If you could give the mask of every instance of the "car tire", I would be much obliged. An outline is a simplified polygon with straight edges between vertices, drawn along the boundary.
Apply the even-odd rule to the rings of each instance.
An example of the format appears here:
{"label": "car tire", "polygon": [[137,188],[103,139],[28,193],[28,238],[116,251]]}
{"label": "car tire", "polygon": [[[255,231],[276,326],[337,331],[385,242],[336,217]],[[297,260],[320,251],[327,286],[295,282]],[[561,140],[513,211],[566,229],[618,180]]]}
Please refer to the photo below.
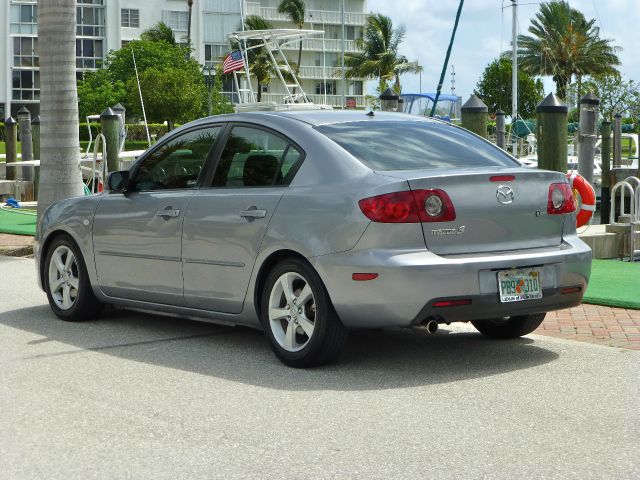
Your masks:
{"label": "car tire", "polygon": [[97,300],[92,289],[83,257],[76,243],[67,234],[56,238],[49,247],[46,254],[44,266],[44,284],[49,303],[54,313],[63,320],[76,322],[98,317],[104,305]]}
{"label": "car tire", "polygon": [[473,326],[481,333],[488,337],[498,339],[511,339],[520,337],[531,333],[541,324],[547,313],[539,313],[537,314],[514,316],[504,318],[472,321]]}
{"label": "car tire", "polygon": [[273,352],[286,365],[297,368],[313,367],[328,363],[336,359],[344,347],[347,336],[347,330],[339,320],[328,294],[319,276],[312,267],[302,260],[291,258],[278,263],[268,275],[261,293],[261,322]]}

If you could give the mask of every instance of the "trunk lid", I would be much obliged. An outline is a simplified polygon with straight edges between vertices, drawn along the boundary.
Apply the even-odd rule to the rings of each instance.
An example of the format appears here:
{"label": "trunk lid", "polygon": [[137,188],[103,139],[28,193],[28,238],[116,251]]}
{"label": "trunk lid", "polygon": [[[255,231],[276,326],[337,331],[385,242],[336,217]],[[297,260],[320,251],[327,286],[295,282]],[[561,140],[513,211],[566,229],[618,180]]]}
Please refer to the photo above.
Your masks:
{"label": "trunk lid", "polygon": [[[460,169],[434,172],[434,170],[393,172],[384,172],[384,174],[405,178],[412,190],[425,189],[441,189],[447,193],[455,207],[456,219],[449,222],[422,222],[426,247],[438,255],[489,252],[555,246],[561,245],[563,228],[566,215],[547,215],[549,184],[567,181],[561,173],[541,170],[521,169]],[[496,177],[513,176],[513,180],[509,181],[492,179]]]}

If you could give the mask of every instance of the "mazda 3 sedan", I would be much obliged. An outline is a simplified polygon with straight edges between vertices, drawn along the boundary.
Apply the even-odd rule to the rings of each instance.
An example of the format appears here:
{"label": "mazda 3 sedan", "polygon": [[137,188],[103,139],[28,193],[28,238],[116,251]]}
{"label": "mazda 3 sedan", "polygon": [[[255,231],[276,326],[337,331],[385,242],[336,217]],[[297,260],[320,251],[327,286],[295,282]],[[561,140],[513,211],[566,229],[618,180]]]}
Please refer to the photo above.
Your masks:
{"label": "mazda 3 sedan", "polygon": [[141,156],[129,171],[111,173],[105,193],[63,200],[50,207],[39,222],[36,236],[35,257],[41,284],[57,317],[75,322],[97,316],[103,304],[262,328],[276,356],[287,365],[298,367],[319,365],[337,358],[351,329],[411,327],[435,332],[439,324],[469,320],[482,334],[495,338],[515,338],[534,331],[548,311],[578,305],[588,283],[592,252],[576,235],[574,197],[563,173],[522,168],[513,157],[464,129],[443,122],[396,113],[320,111],[289,111],[234,114],[200,119],[171,132]]}

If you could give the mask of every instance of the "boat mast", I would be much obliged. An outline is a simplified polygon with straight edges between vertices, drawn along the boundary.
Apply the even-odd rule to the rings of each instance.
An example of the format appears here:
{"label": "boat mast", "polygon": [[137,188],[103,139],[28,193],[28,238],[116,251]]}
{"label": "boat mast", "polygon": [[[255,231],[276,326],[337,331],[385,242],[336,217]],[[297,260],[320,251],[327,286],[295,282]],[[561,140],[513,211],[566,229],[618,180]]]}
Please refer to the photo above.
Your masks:
{"label": "boat mast", "polygon": [[517,79],[518,75],[517,50],[517,0],[511,0],[513,5],[512,20],[512,125],[511,130],[513,135],[513,155],[517,157],[517,139],[514,128],[518,113],[518,83]]}

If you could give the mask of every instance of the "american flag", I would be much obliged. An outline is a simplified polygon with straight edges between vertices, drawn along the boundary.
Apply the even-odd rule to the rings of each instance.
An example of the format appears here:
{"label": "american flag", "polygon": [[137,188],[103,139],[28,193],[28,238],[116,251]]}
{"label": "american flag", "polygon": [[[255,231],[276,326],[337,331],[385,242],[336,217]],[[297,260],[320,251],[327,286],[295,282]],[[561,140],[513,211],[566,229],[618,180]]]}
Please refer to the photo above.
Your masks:
{"label": "american flag", "polygon": [[241,51],[235,50],[228,54],[225,58],[223,62],[223,73],[226,74],[236,70],[243,69],[244,65],[243,57]]}

